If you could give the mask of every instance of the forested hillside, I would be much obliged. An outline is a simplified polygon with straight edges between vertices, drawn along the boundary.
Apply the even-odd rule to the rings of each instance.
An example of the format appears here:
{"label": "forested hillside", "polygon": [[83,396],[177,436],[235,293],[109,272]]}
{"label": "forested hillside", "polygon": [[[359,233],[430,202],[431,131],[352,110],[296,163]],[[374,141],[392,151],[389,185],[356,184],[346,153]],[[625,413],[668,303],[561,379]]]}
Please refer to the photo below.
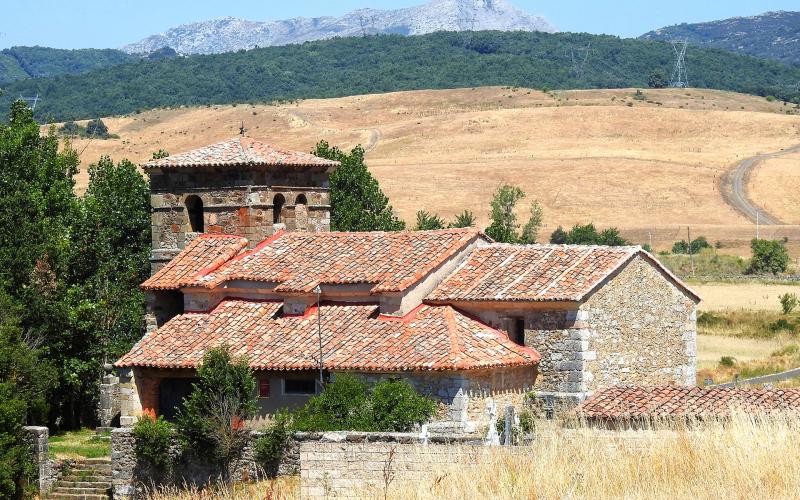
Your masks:
{"label": "forested hillside", "polygon": [[32,47],[17,46],[0,51],[0,85],[15,81],[29,78],[52,77],[68,74],[80,74],[117,65],[135,60],[137,58],[116,49],[89,49],[67,50],[36,46]]}
{"label": "forested hillside", "polygon": [[[139,61],[81,75],[21,81],[10,85],[0,100],[0,108],[6,108],[17,95],[38,93],[43,99],[36,108],[37,119],[59,121],[129,113],[153,107],[331,97],[402,90],[504,85],[539,88],[610,88],[647,86],[650,74],[657,70],[668,75],[673,63],[673,49],[666,43],[595,35],[563,33],[483,32],[468,33],[441,32],[428,35],[407,37],[390,35],[359,38],[345,38],[213,55],[203,55],[157,61]],[[800,68],[710,49],[696,49],[686,55],[691,86],[737,91],[797,100],[796,82],[800,81]]]}
{"label": "forested hillside", "polygon": [[686,39],[693,45],[722,49],[741,54],[745,54],[792,64],[800,64],[800,12],[788,12],[782,11],[766,13],[758,16],[734,18],[711,22],[692,24],[683,24],[662,28],[642,35],[642,39],[661,40]]}

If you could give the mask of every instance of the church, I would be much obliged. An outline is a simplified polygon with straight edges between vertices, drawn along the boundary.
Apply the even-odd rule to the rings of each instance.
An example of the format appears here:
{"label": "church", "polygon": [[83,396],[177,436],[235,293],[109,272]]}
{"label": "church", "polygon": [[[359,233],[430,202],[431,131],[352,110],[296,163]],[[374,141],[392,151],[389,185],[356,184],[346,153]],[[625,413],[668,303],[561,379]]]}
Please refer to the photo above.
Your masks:
{"label": "church", "polygon": [[529,397],[552,405],[577,403],[598,390],[619,385],[695,385],[697,295],[641,247],[498,244],[476,228],[390,232],[330,232],[329,176],[340,164],[308,154],[283,150],[243,137],[142,164],[150,178],[152,215],[152,276],[141,286],[147,293],[148,332],[115,366],[119,379],[121,425],[131,425],[143,414],[171,416],[190,389],[196,368],[208,349],[225,344],[238,356],[246,357],[256,376],[261,419],[282,408],[296,408],[320,391],[319,379],[329,380],[342,373],[355,373],[372,382],[385,377],[402,378],[441,403],[437,419],[470,429],[484,422],[487,402],[520,406]]}

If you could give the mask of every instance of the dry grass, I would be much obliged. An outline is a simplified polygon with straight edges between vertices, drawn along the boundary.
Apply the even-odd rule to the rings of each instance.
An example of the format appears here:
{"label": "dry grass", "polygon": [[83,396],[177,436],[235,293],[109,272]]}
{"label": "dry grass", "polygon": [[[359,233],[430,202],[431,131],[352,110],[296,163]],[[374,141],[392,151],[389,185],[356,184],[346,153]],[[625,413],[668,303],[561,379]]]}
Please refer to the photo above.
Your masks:
{"label": "dry grass", "polygon": [[213,499],[228,500],[249,500],[253,499],[274,500],[294,499],[299,497],[299,477],[285,477],[268,481],[264,481],[248,484],[238,484],[231,486],[215,486],[203,489],[193,488],[179,489],[174,487],[164,489],[157,493],[150,496],[150,500],[209,500]]}
{"label": "dry grass", "polygon": [[800,190],[800,153],[795,153],[788,155],[768,160],[762,163],[753,173],[748,186],[751,197],[756,201],[782,220],[787,223],[800,223],[800,203],[797,203],[797,194]]}
{"label": "dry grass", "polygon": [[[692,430],[670,428],[636,432],[620,440],[621,435],[590,429],[552,431],[551,435],[544,434],[532,447],[512,449],[497,448],[483,455],[476,466],[453,471],[439,479],[390,485],[387,497],[394,499],[417,499],[486,498],[507,499],[530,498],[622,498],[629,499],[678,498],[710,499],[729,498],[797,498],[800,494],[800,477],[796,472],[800,464],[800,435],[796,430],[800,422],[797,416],[775,416],[767,418],[736,416],[732,421],[699,424]],[[367,490],[360,496],[373,499],[382,494],[382,490]]]}
{"label": "dry grass", "polygon": [[781,308],[778,297],[783,294],[788,293],[800,294],[800,284],[769,284],[754,282],[756,283],[716,283],[690,284],[691,288],[701,296],[702,300],[699,306],[699,311],[721,311],[742,310],[779,312]]}
{"label": "dry grass", "polygon": [[[728,364],[721,362],[722,358],[718,359],[715,366],[698,370],[697,380],[700,384],[709,377],[715,383],[722,383],[734,380],[737,375],[742,379],[750,378],[779,373],[800,366],[800,346],[795,343],[789,343],[762,359],[745,360],[729,355]],[[797,380],[787,381],[783,386],[793,386],[797,384]]]}
{"label": "dry grass", "polygon": [[[742,362],[748,362],[767,358],[774,352],[782,348],[787,341],[781,338],[762,339],[758,338],[748,338],[714,335],[697,335],[697,364],[698,370],[713,369],[717,367],[722,357],[727,356],[732,357]],[[698,378],[702,382],[703,378]]]}
{"label": "dry grass", "polygon": [[[669,248],[676,239],[685,238],[685,224],[692,224],[694,233],[725,244],[724,252],[747,255],[752,225],[723,203],[717,184],[722,174],[741,158],[761,152],[774,151],[800,142],[800,116],[787,116],[782,105],[751,96],[708,90],[646,90],[648,102],[632,100],[633,89],[544,93],[528,89],[488,88],[405,92],[310,101],[277,106],[261,105],[218,106],[151,111],[106,120],[111,132],[121,136],[116,140],[76,141],[85,166],[103,154],[142,162],[161,147],[174,153],[232,137],[243,120],[252,137],[297,150],[310,150],[320,138],[348,148],[360,142],[368,147],[367,161],[400,216],[411,223],[417,210],[425,209],[449,218],[467,208],[478,214],[480,224],[486,224],[489,201],[495,188],[502,182],[516,183],[544,206],[547,235],[557,226],[593,221],[600,226],[618,225],[625,236],[638,243],[648,242],[652,234],[655,249]],[[800,242],[800,227],[769,228],[777,236]],[[78,180],[79,189],[86,186],[85,168]]]}

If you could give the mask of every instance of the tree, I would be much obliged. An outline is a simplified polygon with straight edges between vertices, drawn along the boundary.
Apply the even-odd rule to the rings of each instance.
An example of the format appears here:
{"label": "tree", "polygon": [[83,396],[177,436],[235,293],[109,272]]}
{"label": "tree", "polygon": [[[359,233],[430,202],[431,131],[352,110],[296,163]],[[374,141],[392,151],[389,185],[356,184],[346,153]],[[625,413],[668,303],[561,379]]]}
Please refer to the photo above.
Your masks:
{"label": "tree", "polygon": [[648,77],[648,86],[651,88],[665,88],[668,84],[667,77],[663,70],[659,69],[654,69],[656,70],[651,71]]}
{"label": "tree", "polygon": [[539,230],[541,229],[543,222],[543,210],[537,200],[535,200],[531,203],[530,210],[530,218],[523,228],[522,234],[520,240],[522,243],[529,244],[535,244],[537,240]]}
{"label": "tree", "polygon": [[197,382],[178,413],[176,427],[186,449],[191,450],[199,457],[221,466],[226,479],[228,466],[231,460],[240,455],[248,439],[248,432],[244,427],[244,422],[254,417],[257,411],[257,403],[255,397],[256,381],[245,357],[234,360],[227,345],[207,351],[197,371]]}
{"label": "tree", "polygon": [[550,241],[551,244],[565,244],[567,239],[567,232],[565,232],[561,226],[558,226],[556,230],[551,234]]}
{"label": "tree", "polygon": [[86,132],[87,136],[91,137],[102,138],[108,138],[109,136],[108,129],[104,122],[99,118],[89,121],[86,127]]}
{"label": "tree", "polygon": [[159,149],[158,151],[152,153],[152,160],[156,160],[166,158],[170,156],[169,152],[163,149]]}
{"label": "tree", "polygon": [[[108,157],[102,157],[99,162],[89,167],[89,184],[73,223],[71,238],[70,287],[68,297],[70,304],[71,341],[67,351],[74,361],[73,368],[78,374],[72,397],[78,401],[84,401],[89,409],[96,395],[95,381],[104,364],[128,351],[144,332],[145,297],[139,286],[149,275],[150,229],[149,189],[146,182],[131,162],[124,160],[116,164]],[[82,415],[81,419],[91,419],[92,415]]]}
{"label": "tree", "polygon": [[476,225],[476,220],[474,214],[469,210],[464,210],[463,212],[456,216],[456,219],[448,226],[451,228],[463,228],[472,227]]}
{"label": "tree", "polygon": [[629,242],[623,238],[620,234],[618,229],[614,227],[603,230],[600,234],[597,239],[597,244],[601,245],[612,246],[624,246],[629,244]]}
{"label": "tree", "polygon": [[381,190],[377,181],[368,170],[364,162],[364,149],[358,145],[348,155],[336,147],[332,147],[325,141],[320,141],[312,153],[320,157],[338,161],[342,164],[330,175],[331,217],[331,229],[335,231],[397,231],[405,228],[404,222],[395,217],[386,197]]}
{"label": "tree", "polygon": [[498,242],[507,243],[515,243],[520,239],[517,233],[519,226],[514,210],[518,201],[525,197],[525,193],[518,187],[510,185],[502,185],[497,190],[491,203],[491,209],[490,214],[491,224],[486,230],[486,234],[491,238]]}
{"label": "tree", "polygon": [[418,211],[416,215],[416,225],[414,230],[418,231],[425,230],[436,230],[445,228],[445,221],[435,214],[431,214],[424,210],[422,211]]}
{"label": "tree", "polygon": [[81,359],[70,359],[67,354],[72,348],[69,321],[68,281],[71,225],[76,217],[78,202],[73,191],[73,177],[78,165],[77,154],[66,144],[62,151],[53,130],[47,136],[40,136],[39,125],[33,120],[31,111],[23,101],[12,104],[9,125],[0,125],[0,288],[14,304],[25,304],[19,311],[19,324],[28,345],[41,347],[39,356],[52,363],[59,369],[60,381],[58,386],[48,397],[51,409],[49,424],[52,428],[60,416],[63,425],[74,426],[73,411],[64,412],[64,388],[70,383],[80,383],[75,367],[81,364]]}
{"label": "tree", "polygon": [[778,240],[771,240],[753,239],[751,242],[752,256],[750,265],[747,272],[749,274],[763,274],[768,273],[777,274],[785,272],[788,266],[789,258],[788,253],[782,241]]}
{"label": "tree", "polygon": [[566,242],[567,244],[578,245],[593,245],[598,244],[599,236],[594,225],[590,223],[585,225],[576,225],[567,233]]}
{"label": "tree", "polygon": [[23,495],[34,472],[30,459],[29,444],[25,441],[21,427],[30,423],[45,423],[47,414],[47,394],[54,384],[55,374],[52,365],[40,359],[38,351],[26,344],[20,324],[19,313],[22,307],[15,304],[12,298],[4,292],[0,290],[0,498],[16,498]]}
{"label": "tree", "polygon": [[700,236],[692,241],[691,246],[691,254],[698,254],[702,249],[711,248],[711,246],[708,242],[704,236]]}

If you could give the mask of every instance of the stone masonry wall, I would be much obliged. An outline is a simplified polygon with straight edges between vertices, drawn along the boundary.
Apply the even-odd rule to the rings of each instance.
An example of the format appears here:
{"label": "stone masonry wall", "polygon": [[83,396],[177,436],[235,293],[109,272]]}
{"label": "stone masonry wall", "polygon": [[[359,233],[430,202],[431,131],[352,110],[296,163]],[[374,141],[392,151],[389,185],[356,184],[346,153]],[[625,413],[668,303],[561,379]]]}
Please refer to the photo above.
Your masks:
{"label": "stone masonry wall", "polygon": [[202,200],[205,232],[241,235],[247,238],[252,246],[272,235],[276,195],[282,195],[284,202],[278,219],[288,230],[330,231],[330,201],[328,175],[323,169],[300,168],[282,172],[271,169],[210,169],[175,170],[150,172],[151,185],[153,273],[161,267],[198,235],[190,227],[186,202],[188,196],[197,196]]}
{"label": "stone masonry wall", "polygon": [[38,488],[40,492],[47,492],[55,483],[61,475],[61,464],[49,457],[49,431],[47,427],[30,426],[24,428],[25,438],[30,445],[32,460],[36,468],[38,484]]}
{"label": "stone masonry wall", "polygon": [[591,391],[619,384],[635,384],[650,385],[670,383],[692,386],[696,383],[696,303],[662,275],[660,271],[640,256],[628,264],[592,296],[581,308],[587,313],[592,329],[587,345],[595,354],[585,364],[587,389]]}
{"label": "stone masonry wall", "polygon": [[371,383],[377,383],[382,377],[400,377],[407,380],[420,393],[432,397],[440,402],[443,407],[438,419],[454,422],[468,424],[467,432],[474,430],[479,426],[487,424],[486,406],[489,399],[493,400],[499,409],[509,405],[522,407],[526,393],[533,390],[537,374],[535,366],[503,368],[489,370],[474,370],[455,372],[417,372],[397,374],[361,374]]}

